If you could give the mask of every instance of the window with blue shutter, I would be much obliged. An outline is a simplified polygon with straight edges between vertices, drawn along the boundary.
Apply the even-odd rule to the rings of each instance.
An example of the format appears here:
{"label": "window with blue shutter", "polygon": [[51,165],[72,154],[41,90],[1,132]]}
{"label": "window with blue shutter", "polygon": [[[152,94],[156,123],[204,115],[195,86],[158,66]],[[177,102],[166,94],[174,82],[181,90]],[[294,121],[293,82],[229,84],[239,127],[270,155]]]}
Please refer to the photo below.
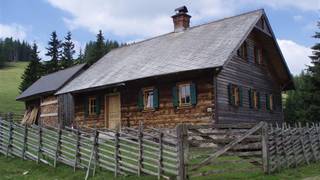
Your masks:
{"label": "window with blue shutter", "polygon": [[102,100],[100,99],[102,99],[100,95],[97,95],[96,98],[96,115],[98,115],[99,117],[101,110],[101,104]]}
{"label": "window with blue shutter", "polygon": [[178,90],[177,86],[174,86],[172,89],[172,99],[173,105],[174,107],[178,107],[179,105]]}
{"label": "window with blue shutter", "polygon": [[229,83],[228,86],[228,101],[230,105],[233,105],[232,94],[232,84]]}
{"label": "window with blue shutter", "polygon": [[239,106],[242,106],[243,104],[243,98],[242,87],[240,87],[238,88],[239,94]]}
{"label": "window with blue shutter", "polygon": [[144,109],[143,98],[143,93],[141,89],[138,94],[138,98],[137,105],[139,110],[143,110]]}
{"label": "window with blue shutter", "polygon": [[257,92],[257,97],[258,105],[258,109],[262,108],[261,107],[261,101],[260,94],[261,93]]}
{"label": "window with blue shutter", "polygon": [[83,108],[84,113],[84,117],[88,117],[89,112],[88,109],[88,105],[89,101],[88,103],[88,97],[84,96],[83,99],[83,106],[84,110]]}
{"label": "window with blue shutter", "polygon": [[159,92],[157,88],[154,88],[153,91],[153,108],[157,109],[158,107],[159,109]]}
{"label": "window with blue shutter", "polygon": [[253,108],[253,102],[252,89],[249,89],[248,91],[248,95],[249,107],[252,108]]}
{"label": "window with blue shutter", "polygon": [[191,103],[194,107],[197,103],[197,94],[196,87],[195,83],[191,83],[190,86],[191,101]]}

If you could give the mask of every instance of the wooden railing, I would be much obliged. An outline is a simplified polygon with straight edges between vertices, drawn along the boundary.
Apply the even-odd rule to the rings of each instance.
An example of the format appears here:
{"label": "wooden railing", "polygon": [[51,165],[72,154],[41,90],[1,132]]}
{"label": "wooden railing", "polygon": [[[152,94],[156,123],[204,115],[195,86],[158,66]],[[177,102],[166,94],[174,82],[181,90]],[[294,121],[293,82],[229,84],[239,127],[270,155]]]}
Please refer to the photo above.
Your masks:
{"label": "wooden railing", "polygon": [[[87,170],[86,179],[91,175],[95,175],[97,167],[114,172],[115,177],[121,174],[152,175],[161,178],[168,179],[175,176],[179,179],[184,179],[183,170],[179,167],[184,167],[178,152],[183,151],[181,142],[175,141],[176,142],[168,141],[164,138],[165,134],[160,131],[156,134],[151,134],[144,131],[142,125],[138,130],[130,129],[134,132],[129,133],[124,130],[116,131],[105,129],[104,130],[90,129],[81,130],[68,128],[60,129],[36,126],[35,125],[30,127],[21,125],[12,121],[11,116],[7,121],[0,117],[0,152],[7,156],[14,156],[32,160],[50,165],[56,167],[58,162],[71,166],[75,169],[83,169]],[[177,131],[177,137],[181,136],[179,125]]]}
{"label": "wooden railing", "polygon": [[277,171],[279,171],[284,168],[295,167],[299,166],[301,164],[308,164],[312,162],[320,161],[320,123],[311,125],[307,124],[305,126],[301,126],[301,124],[290,125],[286,124],[282,124],[275,127],[269,127],[268,135],[267,152],[267,172],[270,173]]}

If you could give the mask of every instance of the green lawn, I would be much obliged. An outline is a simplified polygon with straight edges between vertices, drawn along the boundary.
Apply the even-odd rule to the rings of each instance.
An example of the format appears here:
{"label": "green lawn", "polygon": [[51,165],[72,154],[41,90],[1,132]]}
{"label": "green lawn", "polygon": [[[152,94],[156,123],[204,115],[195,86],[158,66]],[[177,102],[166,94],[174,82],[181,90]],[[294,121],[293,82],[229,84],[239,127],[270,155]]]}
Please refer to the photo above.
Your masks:
{"label": "green lawn", "polygon": [[22,113],[24,108],[24,104],[21,102],[17,102],[15,99],[19,93],[19,92],[18,88],[21,81],[21,76],[24,71],[24,69],[27,65],[27,63],[25,62],[20,62],[18,63],[9,63],[7,64],[9,65],[4,68],[0,69],[0,112],[13,112]]}
{"label": "green lawn", "polygon": [[[36,162],[27,160],[23,160],[19,158],[7,158],[0,154],[0,179],[6,179],[31,180],[38,179],[55,180],[64,179],[69,180],[73,180],[83,179],[85,176],[85,171],[81,170],[77,170],[76,172],[73,172],[73,168],[58,163],[57,168],[55,168],[42,164],[36,164]],[[314,179],[320,179],[319,173],[320,171],[320,163],[312,164],[308,166],[304,166],[294,169],[290,169],[271,175],[264,175],[260,170],[255,173],[227,173],[208,177],[194,178],[195,179],[211,179],[246,179],[279,180],[289,180],[302,179],[310,177],[318,177]],[[101,179],[114,179],[112,172],[102,172],[98,171],[95,177],[90,179],[96,180]],[[128,180],[134,180],[138,179],[145,180],[149,180],[156,179],[156,177],[144,176],[140,177],[134,176],[120,176],[115,179]],[[231,166],[228,168],[232,168]]]}

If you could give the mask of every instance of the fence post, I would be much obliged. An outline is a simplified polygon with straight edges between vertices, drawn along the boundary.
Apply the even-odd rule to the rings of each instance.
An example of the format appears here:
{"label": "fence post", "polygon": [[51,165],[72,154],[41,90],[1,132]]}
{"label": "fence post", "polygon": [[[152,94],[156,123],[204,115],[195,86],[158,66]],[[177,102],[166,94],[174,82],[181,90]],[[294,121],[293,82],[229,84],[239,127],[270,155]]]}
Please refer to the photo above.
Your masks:
{"label": "fence post", "polygon": [[59,158],[61,146],[61,136],[62,132],[61,130],[61,126],[59,126],[59,128],[57,132],[57,141],[55,155],[54,163],[54,167],[56,167],[57,161],[58,157]]}
{"label": "fence post", "polygon": [[80,148],[79,150],[80,146],[80,133],[79,129],[77,129],[76,134],[76,146],[75,155],[74,170],[75,173],[76,169],[78,163],[79,159],[80,152],[79,154]]}
{"label": "fence post", "polygon": [[37,159],[37,163],[39,163],[41,154],[42,152],[42,129],[40,124],[38,127],[38,150]]}
{"label": "fence post", "polygon": [[3,124],[2,120],[3,120],[1,116],[0,117],[0,148],[2,153],[3,151],[3,137],[4,139],[3,131],[3,127],[2,129]]}
{"label": "fence post", "polygon": [[25,153],[27,149],[27,141],[28,131],[27,124],[25,124],[24,129],[24,135],[23,146],[22,155],[22,159],[25,159]]}
{"label": "fence post", "polygon": [[270,174],[270,170],[269,155],[268,138],[268,125],[269,124],[265,123],[261,130],[261,135],[262,151],[262,155],[263,169],[264,173],[266,173]]}
{"label": "fence post", "polygon": [[119,129],[117,129],[115,133],[115,151],[114,155],[115,161],[115,165],[114,176],[116,177],[118,176],[119,166],[119,134],[120,136],[119,131]]}
{"label": "fence post", "polygon": [[95,131],[94,138],[94,163],[93,176],[95,176],[96,168],[96,166],[98,162],[98,143],[99,133],[96,129]]}
{"label": "fence post", "polygon": [[160,132],[159,135],[159,148],[158,163],[158,179],[160,180],[163,172],[163,132]]}
{"label": "fence post", "polygon": [[12,142],[13,130],[13,126],[12,113],[8,113],[7,118],[9,122],[9,130],[8,143],[6,153],[6,158],[9,154],[9,150],[10,152],[12,148]]}
{"label": "fence post", "polygon": [[138,157],[138,176],[141,176],[142,172],[143,164],[143,125],[141,121],[139,123],[138,141],[138,144],[139,148],[138,146],[139,151],[138,154],[139,152]]}
{"label": "fence post", "polygon": [[187,129],[185,125],[186,124],[178,124],[176,128],[177,138],[178,162],[178,175],[177,179],[179,180],[183,180],[187,179],[186,162],[187,158],[184,156],[188,153],[185,152],[187,152],[185,148],[186,147],[188,146],[187,137]]}

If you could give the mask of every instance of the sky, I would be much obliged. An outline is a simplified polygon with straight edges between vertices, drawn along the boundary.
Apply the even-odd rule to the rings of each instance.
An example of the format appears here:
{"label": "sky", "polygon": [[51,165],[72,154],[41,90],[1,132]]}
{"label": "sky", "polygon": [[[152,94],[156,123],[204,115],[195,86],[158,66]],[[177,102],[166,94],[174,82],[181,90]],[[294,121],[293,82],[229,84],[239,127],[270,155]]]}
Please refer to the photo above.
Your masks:
{"label": "sky", "polygon": [[235,15],[249,11],[264,8],[279,45],[292,74],[297,75],[311,62],[307,55],[311,55],[310,47],[317,42],[312,36],[315,31],[319,30],[316,25],[320,18],[320,0],[160,0],[61,0],[0,0],[0,38],[7,37],[12,37],[16,39],[25,40],[31,43],[35,42],[39,45],[41,59],[49,59],[45,55],[49,38],[52,31],[57,31],[58,37],[62,40],[68,31],[72,32],[74,42],[78,53],[80,48],[84,48],[86,42],[94,40],[97,33],[101,28],[106,39],[116,40],[120,42],[135,42],[173,31],[173,25],[171,17],[174,13],[174,9],[183,5],[188,7],[191,17],[191,26],[198,25],[226,17]]}

